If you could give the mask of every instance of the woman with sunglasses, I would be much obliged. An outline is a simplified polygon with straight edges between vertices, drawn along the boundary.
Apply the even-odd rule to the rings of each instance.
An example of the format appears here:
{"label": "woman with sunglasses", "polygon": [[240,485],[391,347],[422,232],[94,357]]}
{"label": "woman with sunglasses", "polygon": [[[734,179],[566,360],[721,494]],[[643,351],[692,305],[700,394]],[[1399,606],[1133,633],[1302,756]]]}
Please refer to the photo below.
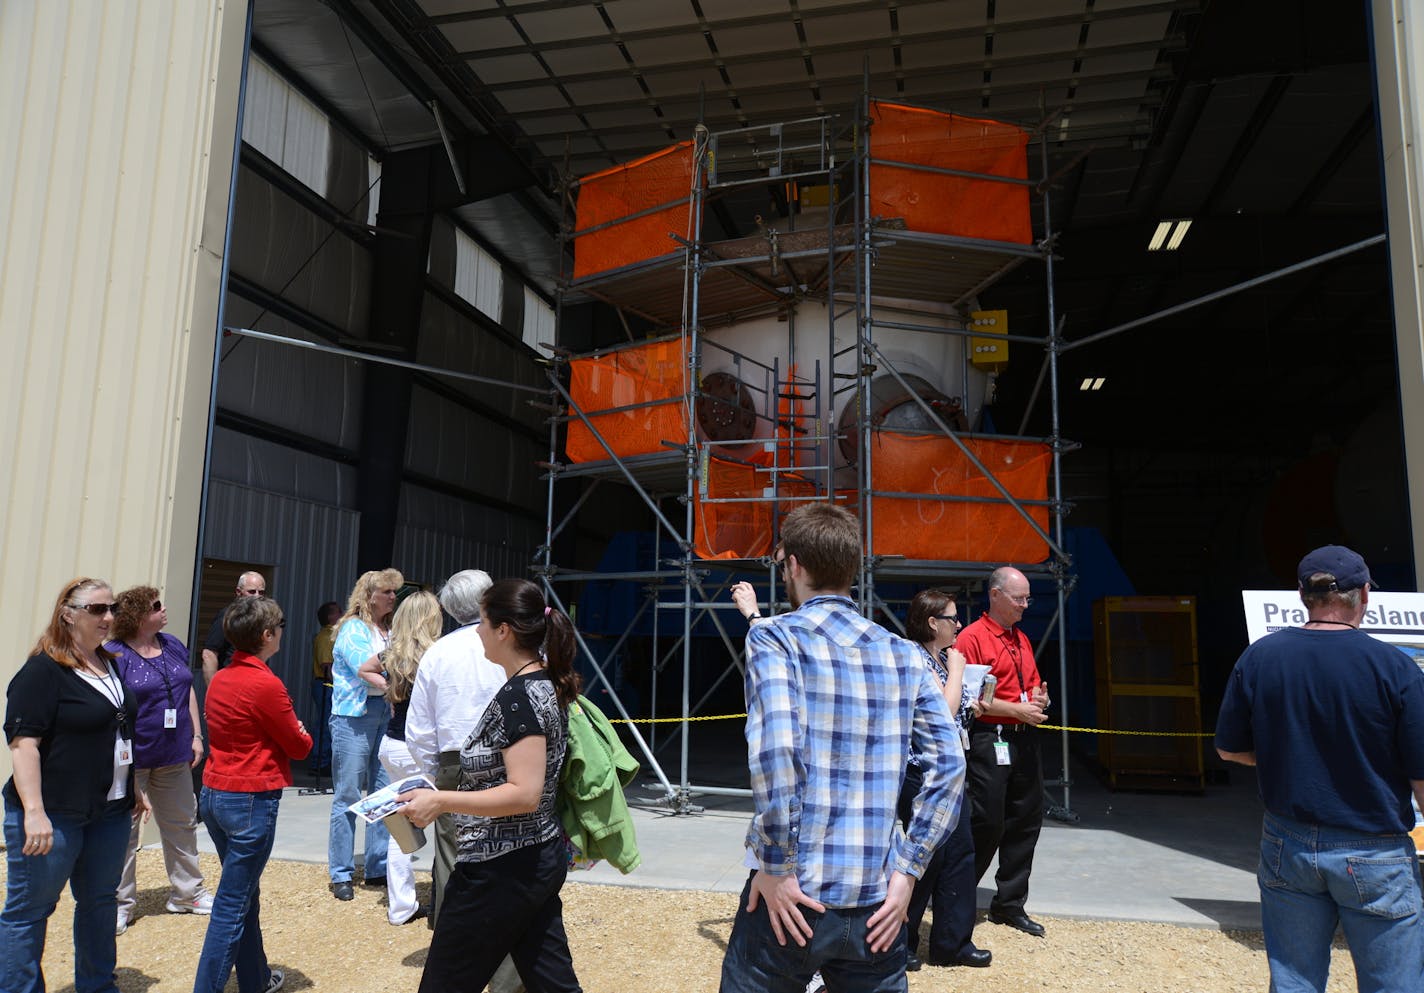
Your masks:
{"label": "woman with sunglasses", "polygon": [[[938,848],[920,880],[916,884],[908,910],[909,969],[919,969],[919,931],[926,908],[932,902],[934,911],[926,960],[930,965],[984,967],[991,964],[992,953],[975,947],[972,936],[975,921],[977,880],[968,801],[964,802],[955,829]],[[939,681],[967,749],[968,728],[980,711],[979,702],[964,689],[965,657],[953,647],[962,624],[952,595],[932,588],[916,594],[909,607],[905,635],[920,644],[926,665]],[[921,773],[916,758],[912,754],[900,798],[900,818],[908,825],[911,804],[920,787]]]}
{"label": "woman with sunglasses", "polygon": [[43,993],[45,985],[41,964],[48,921],[66,884],[74,895],[75,988],[84,993],[115,993],[116,897],[133,811],[145,808],[134,787],[132,738],[136,700],[115,670],[112,654],[103,647],[113,619],[112,588],[102,579],[78,578],[62,587],[50,620],[28,658],[8,686],[5,728],[14,774],[3,788],[7,876],[5,907],[0,914],[0,989],[10,993]]}
{"label": "woman with sunglasses", "polygon": [[[177,638],[161,632],[169,619],[156,587],[136,586],[117,595],[116,612],[107,649],[115,655],[116,668],[138,703],[134,723],[134,764],[136,788],[146,796],[158,826],[170,888],[166,908],[169,913],[211,914],[212,897],[205,891],[198,864],[197,811],[191,771],[203,757],[203,744],[188,650]],[[141,818],[133,817],[128,850],[118,894],[116,934],[123,934],[129,925],[136,898],[136,856],[140,841]]]}

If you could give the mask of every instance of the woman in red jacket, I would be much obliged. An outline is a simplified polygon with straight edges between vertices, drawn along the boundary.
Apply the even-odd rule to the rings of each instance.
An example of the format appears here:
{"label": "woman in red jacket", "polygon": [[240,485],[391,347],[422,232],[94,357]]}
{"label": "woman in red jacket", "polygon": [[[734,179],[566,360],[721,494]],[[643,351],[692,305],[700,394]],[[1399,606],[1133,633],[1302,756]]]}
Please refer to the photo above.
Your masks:
{"label": "woman in red jacket", "polygon": [[281,789],[292,784],[289,760],[305,758],[313,741],[297,717],[285,687],[266,663],[279,650],[285,621],[278,604],[264,597],[240,597],[226,612],[224,632],[236,649],[229,665],[216,674],[206,693],[206,711],[210,738],[199,809],[223,866],[194,983],[194,993],[221,993],[235,965],[240,993],[275,993],[285,981],[283,971],[269,968],[263,947],[259,916],[259,881],[273,845]]}

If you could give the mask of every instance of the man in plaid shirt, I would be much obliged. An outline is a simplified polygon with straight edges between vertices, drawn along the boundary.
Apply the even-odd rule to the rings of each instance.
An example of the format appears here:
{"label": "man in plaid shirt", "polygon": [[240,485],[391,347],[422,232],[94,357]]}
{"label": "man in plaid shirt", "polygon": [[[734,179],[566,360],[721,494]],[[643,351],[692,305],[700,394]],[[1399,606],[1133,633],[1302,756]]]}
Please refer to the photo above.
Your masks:
{"label": "man in plaid shirt", "polygon": [[[755,812],[747,837],[750,874],[729,941],[721,977],[721,993],[801,993],[818,970],[829,993],[904,993],[907,955],[904,922],[914,884],[960,815],[965,763],[952,716],[917,647],[861,616],[848,594],[862,554],[855,517],[828,503],[798,507],[784,519],[779,553],[793,611],[752,627],[747,639],[747,735]],[[906,834],[900,830],[895,804],[912,744],[920,758],[925,778]]]}

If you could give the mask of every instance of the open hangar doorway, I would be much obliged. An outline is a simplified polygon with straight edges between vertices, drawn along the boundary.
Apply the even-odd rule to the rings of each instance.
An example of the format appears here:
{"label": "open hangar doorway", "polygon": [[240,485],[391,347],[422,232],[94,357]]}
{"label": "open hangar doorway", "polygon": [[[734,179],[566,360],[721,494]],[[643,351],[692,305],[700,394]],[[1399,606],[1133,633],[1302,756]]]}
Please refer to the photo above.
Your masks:
{"label": "open hangar doorway", "polygon": [[[253,0],[253,49],[224,324],[329,345],[321,352],[235,335],[222,342],[203,556],[276,562],[292,597],[341,600],[358,571],[390,564],[431,585],[462,566],[524,576],[545,538],[549,414],[533,393],[439,376],[442,368],[536,389],[546,383],[539,342],[556,340],[561,175],[583,175],[691,137],[696,122],[743,126],[850,108],[867,74],[875,94],[1033,124],[1055,111],[1048,171],[1054,181],[1052,217],[1034,216],[1036,237],[1055,236],[1055,295],[1068,343],[1383,233],[1385,224],[1367,5],[1298,0],[1252,5],[1216,2],[852,3],[797,10],[786,4],[702,4],[703,14],[625,0],[599,4],[510,3],[495,9],[456,0]],[[1312,545],[1337,540],[1357,546],[1391,589],[1414,586],[1388,262],[1377,243],[1301,272],[1061,354],[1061,430],[1081,447],[1063,458],[1070,525],[1097,528],[1136,591],[1199,598],[1204,721],[1209,728],[1220,686],[1244,640],[1238,590],[1289,584],[1294,561]],[[583,501],[575,526],[559,536],[561,562],[593,570],[615,532],[647,527],[635,505],[606,488]],[[1041,355],[1023,349],[997,378],[989,410],[998,429],[1045,431],[1048,405],[1036,387]],[[594,299],[564,301],[556,343],[579,352],[657,330]],[[1016,328],[1044,328],[1043,292],[1027,272],[985,291],[983,305],[1009,311]],[[788,209],[766,189],[755,199],[720,201],[709,216],[725,238],[754,232],[758,213]],[[303,608],[282,672],[299,699],[315,617]],[[340,351],[407,360],[428,370],[372,365]]]}

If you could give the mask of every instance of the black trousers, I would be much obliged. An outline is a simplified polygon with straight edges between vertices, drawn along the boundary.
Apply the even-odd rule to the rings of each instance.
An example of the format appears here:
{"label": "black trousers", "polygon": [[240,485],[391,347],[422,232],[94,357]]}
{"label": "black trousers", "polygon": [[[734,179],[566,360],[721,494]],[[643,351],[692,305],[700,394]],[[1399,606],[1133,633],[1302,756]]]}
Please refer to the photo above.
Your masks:
{"label": "black trousers", "polygon": [[997,765],[994,744],[1000,738],[993,727],[977,721],[972,729],[967,772],[968,793],[971,805],[976,880],[982,879],[996,851],[999,858],[995,894],[990,906],[991,912],[1013,914],[1024,912],[1034,853],[1041,828],[1043,812],[1043,783],[1037,731],[1028,725],[1017,731],[1003,730],[1002,739],[1009,745],[1010,765]]}
{"label": "black trousers", "polygon": [[[936,850],[925,872],[916,883],[908,909],[908,949],[918,954],[921,927],[926,909],[932,905],[933,910],[927,955],[936,961],[949,960],[974,949],[972,938],[976,912],[976,888],[975,861],[969,804],[966,800],[955,828]],[[897,812],[903,824],[908,827],[913,799],[922,785],[922,775],[918,766],[910,765],[907,769],[899,800]]]}
{"label": "black trousers", "polygon": [[580,993],[562,920],[562,905],[559,893],[567,872],[567,850],[559,837],[543,844],[524,848],[485,862],[458,862],[447,886],[442,912],[435,929],[419,987],[420,993],[482,993],[504,958],[511,955],[527,993]]}

